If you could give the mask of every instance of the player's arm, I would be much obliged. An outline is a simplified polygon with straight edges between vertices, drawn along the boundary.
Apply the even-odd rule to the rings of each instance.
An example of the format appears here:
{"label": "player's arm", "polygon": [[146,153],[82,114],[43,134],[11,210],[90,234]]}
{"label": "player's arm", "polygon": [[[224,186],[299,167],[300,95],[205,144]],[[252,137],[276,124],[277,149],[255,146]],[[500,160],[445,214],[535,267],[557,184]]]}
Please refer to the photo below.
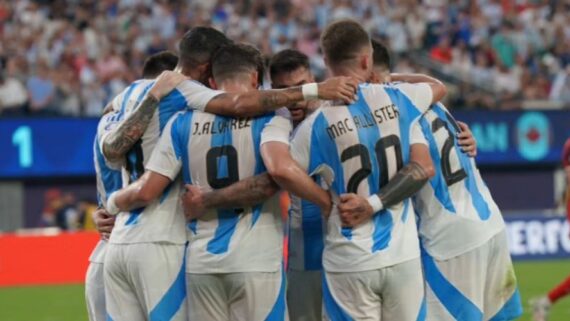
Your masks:
{"label": "player's arm", "polygon": [[171,182],[169,178],[153,171],[146,171],[137,181],[114,193],[110,196],[107,207],[110,214],[116,214],[122,211],[129,211],[138,208],[144,207],[151,203],[156,199],[159,198],[162,193]]}
{"label": "player's arm", "polygon": [[223,93],[216,96],[209,101],[205,107],[205,111],[216,114],[235,117],[249,117],[264,114],[276,110],[281,107],[305,100],[317,99],[326,100],[342,100],[348,103],[352,103],[355,99],[355,95],[358,84],[356,80],[350,77],[334,77],[320,83],[314,83],[282,89],[278,89],[255,91],[250,91],[246,93]]}
{"label": "player's arm", "polygon": [[120,160],[133,146],[142,136],[146,130],[159,104],[161,98],[165,96],[169,93],[181,82],[187,78],[178,72],[168,71],[164,71],[157,79],[143,100],[123,122],[103,138],[102,150],[105,157],[111,162]]}
{"label": "player's arm", "polygon": [[457,135],[458,143],[464,153],[471,157],[475,157],[477,154],[477,142],[471,131],[469,127],[466,123],[458,121],[457,123],[461,130]]}
{"label": "player's arm", "polygon": [[403,82],[412,84],[423,83],[427,84],[431,89],[432,95],[430,104],[440,101],[447,94],[447,90],[446,86],[442,82],[435,78],[428,76],[424,74],[402,74],[394,73],[390,75],[393,82]]}
{"label": "player's arm", "polygon": [[213,209],[228,209],[248,207],[262,203],[274,195],[279,189],[279,187],[266,172],[252,177],[246,178],[224,188],[205,192],[201,187],[193,185],[185,185],[186,192],[181,196],[185,215],[189,219],[199,218],[207,211]]}

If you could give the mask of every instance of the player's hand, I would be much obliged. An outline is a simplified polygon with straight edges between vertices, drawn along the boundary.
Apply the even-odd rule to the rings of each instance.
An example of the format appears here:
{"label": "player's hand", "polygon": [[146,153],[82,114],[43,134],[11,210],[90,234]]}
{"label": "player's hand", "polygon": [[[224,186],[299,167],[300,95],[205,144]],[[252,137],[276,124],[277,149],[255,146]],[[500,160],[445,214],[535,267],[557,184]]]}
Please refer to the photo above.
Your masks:
{"label": "player's hand", "polygon": [[111,215],[103,208],[100,208],[93,212],[92,217],[96,228],[100,235],[103,240],[108,240],[111,232],[114,226],[116,217]]}
{"label": "player's hand", "polygon": [[460,145],[462,149],[468,156],[473,157],[477,156],[477,143],[469,127],[466,123],[458,121],[457,123],[461,129],[457,136],[458,140],[458,144]]}
{"label": "player's hand", "polygon": [[166,96],[182,82],[188,78],[180,73],[168,70],[161,72],[156,81],[151,88],[149,92],[154,97],[159,100]]}
{"label": "player's hand", "polygon": [[353,193],[339,195],[341,203],[338,206],[340,218],[342,223],[343,227],[355,227],[369,220],[374,214],[373,209],[366,198],[357,195]]}
{"label": "player's hand", "polygon": [[329,200],[326,204],[325,206],[320,207],[321,211],[321,214],[325,220],[325,222],[329,218],[332,211],[333,205],[332,197],[329,190],[328,192],[327,190],[328,197],[329,195]]}
{"label": "player's hand", "polygon": [[351,104],[357,99],[356,92],[358,88],[358,81],[351,77],[346,77],[343,76],[339,77],[334,77],[327,80],[318,84],[318,93],[319,99],[326,100],[341,100],[348,104]]}
{"label": "player's hand", "polygon": [[182,194],[181,199],[184,211],[184,214],[187,219],[190,220],[196,219],[204,215],[206,212],[203,195],[203,191],[201,187],[193,185],[187,184],[185,186],[185,192]]}

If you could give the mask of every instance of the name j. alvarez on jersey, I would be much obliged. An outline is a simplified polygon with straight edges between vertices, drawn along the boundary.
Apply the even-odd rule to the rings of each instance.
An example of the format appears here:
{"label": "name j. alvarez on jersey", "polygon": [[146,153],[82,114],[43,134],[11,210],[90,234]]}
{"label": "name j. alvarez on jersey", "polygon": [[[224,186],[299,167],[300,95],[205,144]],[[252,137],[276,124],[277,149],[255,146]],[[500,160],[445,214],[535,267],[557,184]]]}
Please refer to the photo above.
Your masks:
{"label": "name j. alvarez on jersey", "polygon": [[352,132],[356,129],[372,127],[383,122],[399,118],[399,111],[395,103],[374,109],[370,112],[360,113],[347,117],[332,124],[326,128],[327,133],[330,139],[334,139],[349,132]]}
{"label": "name j. alvarez on jersey", "polygon": [[193,122],[193,126],[194,128],[192,132],[192,136],[199,135],[207,135],[222,134],[229,131],[251,127],[251,118],[230,118],[219,121]]}

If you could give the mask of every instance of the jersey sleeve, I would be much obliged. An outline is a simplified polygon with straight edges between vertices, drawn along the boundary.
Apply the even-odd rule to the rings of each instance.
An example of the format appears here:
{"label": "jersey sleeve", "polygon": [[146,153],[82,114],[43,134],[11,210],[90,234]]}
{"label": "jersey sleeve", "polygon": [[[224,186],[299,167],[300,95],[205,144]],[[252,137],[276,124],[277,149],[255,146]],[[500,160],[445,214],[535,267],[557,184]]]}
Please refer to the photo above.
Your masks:
{"label": "jersey sleeve", "polygon": [[207,87],[193,80],[186,80],[179,84],[173,92],[172,92],[163,99],[170,100],[174,100],[178,99],[183,98],[189,109],[193,109],[203,111],[205,111],[206,107],[210,100],[219,95],[225,92],[224,91],[214,90]]}
{"label": "jersey sleeve", "polygon": [[[105,141],[110,133],[120,124],[121,120],[119,111],[108,113],[102,116],[98,124],[97,129],[97,140],[99,145],[98,147],[100,151],[103,151],[103,146]],[[123,162],[112,162],[105,158],[103,153],[103,156],[106,164],[112,169],[119,170],[123,166]]]}
{"label": "jersey sleeve", "polygon": [[398,83],[393,86],[398,89],[405,94],[418,109],[423,113],[428,110],[431,104],[432,104],[433,94],[431,87],[426,83],[419,83],[415,84],[405,83]]}
{"label": "jersey sleeve", "polygon": [[310,149],[312,129],[312,122],[307,120],[306,120],[300,124],[291,142],[290,147],[290,151],[293,158],[303,169],[308,170],[310,162]]}
{"label": "jersey sleeve", "polygon": [[414,122],[411,127],[410,141],[410,145],[418,144],[422,144],[428,146],[429,146],[426,138],[423,132],[420,124],[419,119],[415,121]]}
{"label": "jersey sleeve", "polygon": [[291,132],[292,132],[292,124],[290,120],[282,116],[273,116],[265,126],[262,132],[261,137],[261,145],[268,142],[281,142],[289,145]]}
{"label": "jersey sleeve", "polygon": [[181,158],[177,155],[176,150],[182,148],[182,146],[177,146],[181,140],[175,139],[178,132],[177,127],[177,117],[175,116],[170,119],[161,135],[157,144],[146,166],[146,170],[152,171],[167,177],[172,181],[173,181],[181,170],[182,162]]}

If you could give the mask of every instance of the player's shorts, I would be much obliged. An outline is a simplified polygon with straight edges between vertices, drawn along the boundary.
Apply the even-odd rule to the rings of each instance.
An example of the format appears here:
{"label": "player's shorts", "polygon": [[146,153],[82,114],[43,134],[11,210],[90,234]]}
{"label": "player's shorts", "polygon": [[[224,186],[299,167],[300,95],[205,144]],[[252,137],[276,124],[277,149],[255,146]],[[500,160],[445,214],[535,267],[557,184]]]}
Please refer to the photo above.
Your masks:
{"label": "player's shorts", "polygon": [[425,320],[426,306],[424,292],[424,281],[421,268],[420,258],[419,258],[376,270],[357,272],[325,272],[325,279],[323,283],[323,295],[325,307],[328,318],[332,321],[421,321]]}
{"label": "player's shorts", "polygon": [[186,287],[185,282],[185,246],[166,243],[136,243],[134,244],[108,244],[104,267],[105,291],[108,317],[114,321],[151,320],[187,321]]}
{"label": "player's shorts", "polygon": [[483,245],[475,249],[448,260],[439,261],[429,256],[426,251],[422,249],[422,259],[424,267],[426,281],[427,321],[445,321],[449,320],[472,321],[490,320],[495,321],[516,319],[523,313],[515,274],[508,247],[506,230],[503,230]]}
{"label": "player's shorts", "polygon": [[326,315],[323,311],[322,290],[322,270],[300,271],[290,269],[287,274],[287,302],[290,320],[293,321],[320,321],[327,320]]}
{"label": "player's shorts", "polygon": [[85,290],[87,310],[90,321],[106,321],[105,293],[104,282],[104,265],[101,263],[97,263],[91,262],[87,270],[86,277]]}
{"label": "player's shorts", "polygon": [[283,321],[288,320],[285,295],[285,277],[282,271],[276,272],[258,272],[211,274],[203,274],[187,273],[187,282],[189,321],[273,321]]}

